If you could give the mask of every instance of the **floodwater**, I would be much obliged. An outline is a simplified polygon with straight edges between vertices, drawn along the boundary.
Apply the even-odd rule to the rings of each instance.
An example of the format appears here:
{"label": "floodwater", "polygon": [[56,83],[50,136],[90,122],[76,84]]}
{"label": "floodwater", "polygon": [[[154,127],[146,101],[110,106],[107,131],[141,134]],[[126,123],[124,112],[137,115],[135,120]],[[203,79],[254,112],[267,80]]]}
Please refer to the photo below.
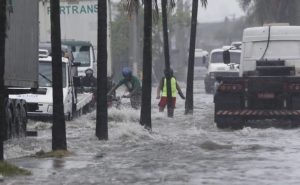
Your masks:
{"label": "floodwater", "polygon": [[241,130],[223,130],[217,129],[213,121],[213,96],[205,94],[202,80],[196,80],[195,85],[195,108],[193,117],[184,115],[184,101],[179,98],[174,119],[167,118],[166,113],[159,113],[157,109],[157,101],[153,92],[153,132],[149,133],[138,124],[139,112],[131,109],[109,109],[109,141],[98,141],[94,135],[95,127],[95,112],[67,123],[67,131],[68,149],[75,154],[63,159],[38,159],[26,157],[40,150],[51,151],[51,124],[31,121],[29,127],[38,129],[38,137],[29,137],[25,139],[14,139],[5,143],[5,157],[12,163],[32,171],[33,175],[26,177],[13,177],[4,179],[4,184],[33,185],[37,184],[50,185],[66,184],[70,185],[89,184],[114,185],[198,185],[202,184],[209,185],[221,184],[240,185],[260,184],[265,185],[300,184],[300,129],[289,129],[271,128],[263,129],[245,128]]}

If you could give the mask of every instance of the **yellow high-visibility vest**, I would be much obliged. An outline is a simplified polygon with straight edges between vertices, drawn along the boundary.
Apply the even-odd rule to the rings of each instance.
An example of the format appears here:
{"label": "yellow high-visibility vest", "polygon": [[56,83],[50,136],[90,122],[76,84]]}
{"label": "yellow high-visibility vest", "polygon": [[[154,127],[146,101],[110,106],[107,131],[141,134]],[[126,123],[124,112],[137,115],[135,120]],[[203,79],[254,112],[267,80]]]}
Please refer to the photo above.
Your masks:
{"label": "yellow high-visibility vest", "polygon": [[[177,93],[176,82],[176,80],[173,76],[171,79],[171,87],[172,97],[176,97]],[[162,95],[163,97],[167,97],[167,82],[166,78],[164,78],[164,82],[163,86]]]}

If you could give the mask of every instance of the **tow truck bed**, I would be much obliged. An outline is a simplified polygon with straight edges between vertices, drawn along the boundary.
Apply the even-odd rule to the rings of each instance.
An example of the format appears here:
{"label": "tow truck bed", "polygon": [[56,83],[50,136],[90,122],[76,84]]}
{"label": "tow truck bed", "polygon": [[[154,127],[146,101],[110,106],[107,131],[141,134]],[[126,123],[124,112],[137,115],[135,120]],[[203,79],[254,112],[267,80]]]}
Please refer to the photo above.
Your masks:
{"label": "tow truck bed", "polygon": [[93,98],[93,94],[91,93],[78,93],[77,96],[77,103],[76,107],[77,111],[83,109],[84,107],[85,106],[91,102]]}

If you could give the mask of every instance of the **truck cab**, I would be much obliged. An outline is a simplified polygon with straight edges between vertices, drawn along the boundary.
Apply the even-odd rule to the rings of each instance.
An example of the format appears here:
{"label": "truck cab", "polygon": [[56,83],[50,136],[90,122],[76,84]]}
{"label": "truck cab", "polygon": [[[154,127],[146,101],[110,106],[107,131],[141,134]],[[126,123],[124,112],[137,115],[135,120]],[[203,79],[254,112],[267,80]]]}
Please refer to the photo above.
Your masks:
{"label": "truck cab", "polygon": [[[27,112],[29,117],[52,117],[52,110],[53,106],[52,95],[53,90],[52,87],[52,57],[50,56],[44,55],[39,57],[39,80],[38,78],[39,89],[44,93],[31,94],[27,94],[13,95],[17,98],[25,99],[28,104],[32,106],[35,104],[38,109],[31,112]],[[70,61],[66,58],[62,57],[62,64],[63,86],[63,94],[64,106],[65,116],[68,117],[72,116],[72,104],[75,100],[72,98],[75,97],[75,92],[73,86],[73,80],[71,75],[72,67]],[[40,52],[47,53],[47,51],[40,50]]]}
{"label": "truck cab", "polygon": [[[37,107],[37,109],[33,110],[28,109],[27,113],[28,117],[37,118],[48,118],[52,117],[53,111],[53,99],[52,76],[52,58],[49,54],[47,50],[40,49],[39,51],[40,55],[38,65],[39,77],[38,81],[39,89],[39,93],[14,95],[10,98],[19,99],[27,100],[26,101],[30,107]],[[63,93],[64,113],[67,120],[71,120],[77,111],[81,111],[93,101],[93,93],[77,93],[75,85],[75,81],[76,77],[74,72],[74,68],[76,68],[69,58],[62,57],[61,63],[62,61]]]}
{"label": "truck cab", "polygon": [[63,39],[62,44],[67,46],[72,52],[74,56],[74,62],[80,64],[78,67],[78,75],[81,76],[85,76],[85,72],[87,69],[91,69],[93,70],[95,75],[97,74],[97,62],[96,64],[94,49],[91,43],[86,41],[65,40],[64,40]]}
{"label": "truck cab", "polygon": [[[206,93],[214,93],[215,91],[215,86],[216,78],[222,76],[230,76],[234,77],[235,76],[239,76],[239,67],[241,54],[241,50],[237,49],[234,47],[225,47],[222,49],[216,49],[212,50],[210,54],[210,58],[208,64],[208,68],[207,73],[205,77],[204,84],[205,82],[205,89]],[[229,50],[230,54],[230,62],[229,64],[225,64],[223,60],[223,54],[224,50]]]}

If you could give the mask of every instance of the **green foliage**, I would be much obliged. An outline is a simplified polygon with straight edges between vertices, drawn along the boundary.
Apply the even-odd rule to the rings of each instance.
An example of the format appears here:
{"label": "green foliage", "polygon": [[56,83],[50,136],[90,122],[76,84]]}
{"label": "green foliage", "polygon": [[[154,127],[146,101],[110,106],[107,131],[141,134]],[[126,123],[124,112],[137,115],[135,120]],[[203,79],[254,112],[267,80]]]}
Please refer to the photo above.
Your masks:
{"label": "green foliage", "polygon": [[25,169],[20,168],[5,161],[0,161],[0,174],[2,174],[4,176],[12,176],[23,175],[27,175],[25,176],[31,175],[31,172]]}

